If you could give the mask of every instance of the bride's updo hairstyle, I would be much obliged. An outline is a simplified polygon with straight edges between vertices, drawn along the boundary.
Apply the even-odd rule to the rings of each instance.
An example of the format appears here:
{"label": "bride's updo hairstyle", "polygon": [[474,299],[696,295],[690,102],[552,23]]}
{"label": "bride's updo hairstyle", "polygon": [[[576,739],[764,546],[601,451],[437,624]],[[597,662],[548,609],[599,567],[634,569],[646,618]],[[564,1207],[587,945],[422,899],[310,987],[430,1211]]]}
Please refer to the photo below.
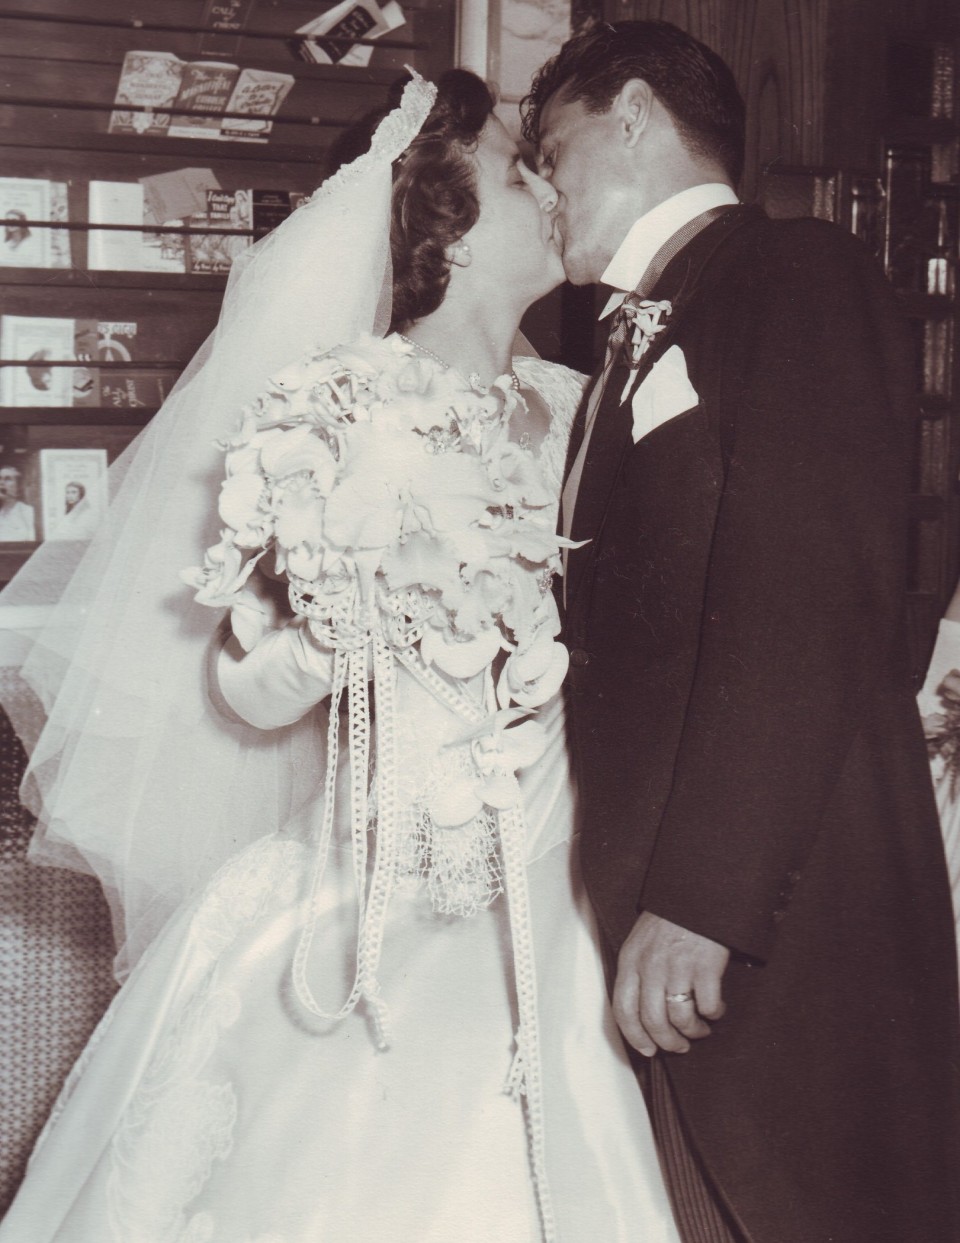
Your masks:
{"label": "bride's updo hairstyle", "polygon": [[[390,331],[402,330],[436,310],[443,303],[451,267],[444,253],[476,224],[480,211],[475,168],[469,156],[477,147],[480,133],[493,112],[495,100],[484,81],[469,71],[453,68],[437,79],[438,96],[418,136],[394,164],[391,233],[391,251],[393,271],[393,301]],[[398,101],[406,79],[396,83],[387,108],[369,114],[339,137],[331,151],[329,172],[365,153],[378,123]]]}
{"label": "bride's updo hairstyle", "polygon": [[419,135],[395,164],[392,209],[391,246],[393,266],[393,304],[391,330],[401,329],[432,313],[443,303],[451,267],[444,253],[475,225],[480,215],[475,166],[468,157],[477,147],[480,133],[492,114],[495,102],[487,85],[477,75],[465,70],[452,69],[439,78],[437,100]]}

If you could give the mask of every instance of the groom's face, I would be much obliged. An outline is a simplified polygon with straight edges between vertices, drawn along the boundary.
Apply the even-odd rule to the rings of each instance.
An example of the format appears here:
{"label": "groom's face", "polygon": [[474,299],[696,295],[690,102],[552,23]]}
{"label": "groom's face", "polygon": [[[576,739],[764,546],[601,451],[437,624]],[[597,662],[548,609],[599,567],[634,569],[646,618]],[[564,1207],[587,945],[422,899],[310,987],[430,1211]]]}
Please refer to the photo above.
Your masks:
{"label": "groom's face", "polygon": [[618,140],[618,119],[616,107],[599,115],[589,113],[581,101],[565,101],[562,91],[547,101],[541,115],[538,154],[538,170],[552,185],[558,196],[555,218],[567,277],[574,285],[598,281],[621,240],[617,225],[618,188],[623,172],[621,144]]}

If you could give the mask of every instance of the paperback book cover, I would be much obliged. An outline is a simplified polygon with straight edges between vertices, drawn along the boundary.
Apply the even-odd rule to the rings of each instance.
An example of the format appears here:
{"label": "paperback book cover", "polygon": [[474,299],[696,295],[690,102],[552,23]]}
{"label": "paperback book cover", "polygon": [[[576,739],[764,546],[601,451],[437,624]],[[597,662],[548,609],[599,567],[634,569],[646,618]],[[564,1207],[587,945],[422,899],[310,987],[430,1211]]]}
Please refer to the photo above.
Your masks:
{"label": "paperback book cover", "polygon": [[[187,271],[208,274],[223,274],[228,273],[235,257],[252,243],[253,220],[247,191],[230,192],[221,190],[207,192],[206,212],[190,217],[190,227],[210,230],[209,235],[193,234],[187,238]],[[218,230],[247,230],[246,234],[224,233]]]}
{"label": "paperback book cover", "polygon": [[295,82],[293,75],[257,69],[245,68],[240,75],[225,109],[226,112],[248,114],[251,119],[235,118],[226,118],[221,122],[220,137],[227,140],[266,142],[274,124],[266,118],[276,115]]}
{"label": "paperback book cover", "polygon": [[0,359],[21,364],[0,366],[0,405],[12,407],[70,407],[73,403],[73,369],[69,366],[51,366],[50,362],[65,362],[74,359],[74,321],[70,319],[29,316],[3,315],[0,319]]}
{"label": "paperback book cover", "polygon": [[178,376],[167,370],[139,366],[129,369],[118,369],[102,370],[100,380],[102,407],[159,409],[168,395]]}
{"label": "paperback book cover", "polygon": [[302,59],[315,64],[338,64],[346,66],[365,67],[369,65],[374,48],[368,44],[350,43],[352,39],[375,39],[405,23],[406,18],[399,4],[393,0],[382,6],[375,0],[344,0],[296,31],[298,35],[310,36],[294,43],[294,49]]}
{"label": "paperback book cover", "polygon": [[291,192],[284,190],[258,189],[250,189],[236,191],[236,197],[240,213],[245,220],[249,221],[253,232],[253,241],[257,241],[275,228],[290,215],[294,207]]}
{"label": "paperback book cover", "polygon": [[[179,91],[185,63],[172,52],[154,51],[128,51],[125,55],[114,103],[117,110],[112,112],[109,125],[109,133],[132,133],[140,135],[165,135],[170,124],[170,113],[163,110],[173,106]],[[147,111],[122,111],[124,105],[147,109]]]}
{"label": "paperback book cover", "polygon": [[[239,189],[233,192],[208,190],[206,213],[192,216],[189,226],[211,230],[209,236],[193,234],[188,237],[188,272],[226,274],[239,253],[278,226],[308,196],[284,190],[262,189]],[[221,230],[247,230],[246,235],[217,232]]]}
{"label": "paperback book cover", "polygon": [[97,321],[81,319],[74,321],[74,355],[79,365],[73,370],[73,406],[99,407],[101,403],[99,372],[97,365]]}
{"label": "paperback book cover", "polygon": [[107,370],[100,367],[100,363],[135,363],[145,351],[139,325],[135,322],[100,321],[91,319],[75,320],[75,356],[81,365],[75,372],[74,393],[74,406],[98,406],[107,405],[103,398],[102,379],[109,376]]}
{"label": "paperback book cover", "polygon": [[66,230],[39,226],[28,222],[68,221],[68,196],[66,183],[30,178],[0,177],[0,213],[3,219],[3,232],[0,244],[0,266],[51,268],[69,267],[71,263],[69,235]]}
{"label": "paperback book cover", "polygon": [[[176,381],[176,373],[150,365],[164,355],[164,349],[151,333],[148,324],[128,321],[77,320],[76,325],[76,355],[96,376],[97,402],[81,403],[116,408],[158,408]],[[122,364],[105,367],[97,364]]]}
{"label": "paperback book cover", "polygon": [[35,543],[38,537],[37,511],[39,507],[40,491],[37,453],[17,447],[0,452],[0,543]]}
{"label": "paperback book cover", "polygon": [[[144,271],[181,273],[185,272],[184,239],[182,235],[107,228],[90,230],[88,242],[88,266],[92,270]],[[91,223],[110,225],[142,225],[145,221],[144,187],[138,182],[90,181],[89,186],[89,217]],[[163,223],[179,228],[181,221],[174,220]]]}
{"label": "paperback book cover", "polygon": [[[239,65],[222,62],[198,62],[185,64],[175,108],[205,113],[223,114],[240,73]],[[170,137],[218,139],[222,121],[218,115],[193,117],[174,112],[168,131]]]}
{"label": "paperback book cover", "polygon": [[108,496],[107,475],[107,453],[105,449],[52,448],[39,450],[42,532],[44,539],[90,539],[106,508]]}
{"label": "paperback book cover", "polygon": [[139,179],[144,191],[144,221],[154,224],[162,224],[174,219],[184,219],[188,216],[206,211],[206,195],[208,190],[220,188],[220,183],[212,170],[205,168],[183,168],[146,176]]}

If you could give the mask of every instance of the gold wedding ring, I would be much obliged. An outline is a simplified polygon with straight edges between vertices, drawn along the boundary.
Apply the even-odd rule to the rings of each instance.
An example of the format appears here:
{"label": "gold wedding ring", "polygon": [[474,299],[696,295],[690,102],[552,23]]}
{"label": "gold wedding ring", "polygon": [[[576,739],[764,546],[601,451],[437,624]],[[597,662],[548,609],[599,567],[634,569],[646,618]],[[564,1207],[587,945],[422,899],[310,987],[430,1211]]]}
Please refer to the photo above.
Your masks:
{"label": "gold wedding ring", "polygon": [[666,1002],[684,1003],[693,1001],[693,992],[679,992],[677,993],[666,993]]}

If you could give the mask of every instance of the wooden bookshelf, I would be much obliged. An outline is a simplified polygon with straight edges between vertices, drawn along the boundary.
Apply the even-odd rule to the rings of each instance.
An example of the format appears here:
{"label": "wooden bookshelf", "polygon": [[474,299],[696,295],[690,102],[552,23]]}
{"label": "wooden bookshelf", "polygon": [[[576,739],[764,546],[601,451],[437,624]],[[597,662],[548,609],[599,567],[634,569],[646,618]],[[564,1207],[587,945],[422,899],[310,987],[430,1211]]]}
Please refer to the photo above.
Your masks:
{"label": "wooden bookshelf", "polygon": [[[0,0],[0,176],[66,183],[68,196],[70,267],[43,268],[0,265],[0,310],[4,315],[136,323],[145,351],[135,362],[145,370],[163,370],[172,383],[215,324],[227,277],[221,274],[94,270],[87,266],[90,181],[128,182],[185,168],[211,169],[223,190],[249,189],[312,192],[325,176],[329,149],[340,133],[368,110],[382,105],[407,64],[433,78],[454,63],[456,0],[400,0],[407,23],[373,42],[369,67],[307,64],[298,54],[296,28],[317,17],[330,4],[293,0],[259,0],[240,32],[217,32],[204,27],[205,0],[134,0],[119,7],[114,0]],[[266,143],[109,133],[110,114],[127,51],[171,51],[184,61],[213,60],[289,74],[295,79]],[[43,448],[104,447],[112,461],[156,413],[155,403],[142,406],[0,406],[0,465]],[[36,545],[0,541],[0,581],[7,581]]]}

